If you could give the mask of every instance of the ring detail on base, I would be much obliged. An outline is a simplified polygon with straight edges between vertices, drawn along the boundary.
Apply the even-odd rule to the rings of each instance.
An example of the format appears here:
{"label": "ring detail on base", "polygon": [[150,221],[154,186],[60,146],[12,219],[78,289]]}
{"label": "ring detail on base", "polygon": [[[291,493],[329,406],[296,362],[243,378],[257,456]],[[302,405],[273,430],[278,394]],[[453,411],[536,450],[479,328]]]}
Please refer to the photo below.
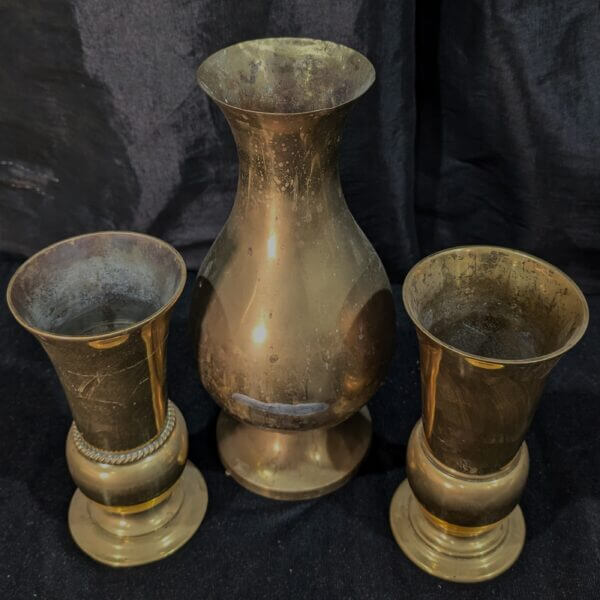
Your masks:
{"label": "ring detail on base", "polygon": [[353,476],[366,454],[370,444],[372,432],[371,419],[367,408],[363,407],[360,411],[334,427],[294,432],[261,429],[240,422],[222,411],[217,421],[217,441],[220,458],[225,468],[240,485],[253,492],[266,497],[283,500],[300,500],[318,497],[338,489]]}
{"label": "ring detail on base", "polygon": [[145,564],[164,558],[174,552],[188,541],[198,528],[204,517],[208,501],[208,495],[204,478],[195,466],[188,461],[180,478],[163,501],[158,504],[137,512],[120,511],[117,507],[104,506],[90,500],[78,489],[71,500],[68,517],[71,534],[77,545],[92,558],[109,566],[124,567]]}
{"label": "ring detail on base", "polygon": [[[394,537],[407,557],[419,567],[432,575],[446,580],[458,582],[476,582],[494,578],[509,568],[517,559],[523,547],[525,538],[525,523],[519,505],[504,519],[493,526],[485,526],[481,528],[462,528],[466,532],[462,535],[452,535],[433,522],[419,504],[411,490],[408,480],[404,480],[395,493],[390,506],[390,522]],[[470,529],[474,530],[472,536],[465,533]]]}

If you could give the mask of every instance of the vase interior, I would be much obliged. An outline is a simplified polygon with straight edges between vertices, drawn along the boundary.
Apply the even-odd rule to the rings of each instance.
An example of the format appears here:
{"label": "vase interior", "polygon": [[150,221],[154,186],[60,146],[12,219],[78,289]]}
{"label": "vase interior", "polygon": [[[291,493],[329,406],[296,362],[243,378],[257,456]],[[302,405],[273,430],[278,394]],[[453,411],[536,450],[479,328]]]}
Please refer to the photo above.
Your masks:
{"label": "vase interior", "polygon": [[200,66],[197,73],[198,82],[205,92],[216,101],[242,110],[265,113],[300,113],[331,109],[355,100],[363,94],[374,81],[375,73],[373,66],[362,54],[345,46],[326,41],[298,38],[269,38],[243,42],[223,49],[210,56]]}
{"label": "vase interior", "polygon": [[472,246],[447,250],[433,255],[418,263],[407,276],[403,292],[405,306],[414,323],[428,335],[459,351],[484,358],[496,360],[528,360],[559,355],[574,345],[583,334],[587,325],[588,311],[584,296],[574,282],[562,272],[545,262],[524,253],[501,248]]}
{"label": "vase interior", "polygon": [[161,241],[143,235],[113,232],[89,234],[58,243],[33,256],[18,270],[8,290],[8,301],[15,315],[25,326],[50,334],[70,336],[98,335],[117,331],[147,319],[177,297],[185,279],[185,265],[177,253]]}

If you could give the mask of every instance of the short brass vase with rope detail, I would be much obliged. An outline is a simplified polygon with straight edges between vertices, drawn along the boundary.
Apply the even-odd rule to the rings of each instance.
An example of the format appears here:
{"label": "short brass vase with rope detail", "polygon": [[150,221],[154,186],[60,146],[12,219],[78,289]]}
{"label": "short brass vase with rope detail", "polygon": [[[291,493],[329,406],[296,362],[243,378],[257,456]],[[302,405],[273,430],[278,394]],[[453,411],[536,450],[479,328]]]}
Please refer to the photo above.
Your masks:
{"label": "short brass vase with rope detail", "polygon": [[68,467],[77,487],[69,508],[69,526],[75,542],[94,559],[113,566],[131,566],[158,560],[180,548],[194,533],[203,519],[207,504],[207,489],[201,474],[187,459],[188,433],[182,414],[166,395],[166,343],[171,312],[185,285],[186,269],[182,257],[168,244],[150,236],[126,232],[99,232],[68,239],[41,250],[22,265],[13,276],[7,290],[8,304],[17,321],[38,339],[54,365],[74,418],[65,444]]}

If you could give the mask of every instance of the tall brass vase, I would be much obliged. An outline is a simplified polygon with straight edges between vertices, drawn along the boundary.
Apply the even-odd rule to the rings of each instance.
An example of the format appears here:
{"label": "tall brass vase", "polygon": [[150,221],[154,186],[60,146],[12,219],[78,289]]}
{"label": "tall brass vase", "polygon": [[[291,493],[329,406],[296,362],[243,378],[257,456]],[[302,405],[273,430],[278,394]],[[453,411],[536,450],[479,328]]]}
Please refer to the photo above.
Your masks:
{"label": "tall brass vase", "polygon": [[448,249],[423,259],[408,273],[402,290],[406,311],[416,327],[420,350],[421,391],[423,412],[408,441],[406,465],[407,478],[397,490],[390,508],[391,527],[398,543],[409,558],[429,573],[448,580],[472,582],[493,578],[514,564],[523,546],[525,535],[524,519],[518,504],[528,476],[529,456],[524,439],[534,415],[547,377],[562,355],[577,343],[587,327],[588,310],[585,298],[574,282],[552,265],[522,252],[487,245]]}
{"label": "tall brass vase", "polygon": [[73,423],[67,436],[66,451],[69,470],[78,487],[69,506],[69,526],[74,540],[90,557],[112,566],[133,566],[158,560],[177,550],[193,535],[203,519],[207,504],[207,490],[201,473],[187,460],[188,434],[183,415],[167,397],[166,378],[166,345],[171,311],[185,285],[186,269],[182,257],[168,244],[150,236],[126,232],[101,232],[64,240],[35,254],[18,269],[8,285],[7,300],[15,319],[38,339],[55,367],[73,415]]}
{"label": "tall brass vase", "polygon": [[360,410],[381,383],[394,346],[395,315],[390,286],[380,260],[350,214],[341,189],[338,168],[338,151],[343,123],[351,106],[374,82],[374,66],[361,54],[338,44],[307,39],[277,38],[240,43],[210,56],[198,69],[199,85],[222,110],[233,132],[239,156],[238,188],[231,214],[199,270],[192,310],[198,366],[204,387],[223,409],[217,424],[218,449],[224,466],[240,484],[257,493],[274,498],[297,499],[320,496],[342,485],[355,472],[369,445],[372,427],[366,409]]}

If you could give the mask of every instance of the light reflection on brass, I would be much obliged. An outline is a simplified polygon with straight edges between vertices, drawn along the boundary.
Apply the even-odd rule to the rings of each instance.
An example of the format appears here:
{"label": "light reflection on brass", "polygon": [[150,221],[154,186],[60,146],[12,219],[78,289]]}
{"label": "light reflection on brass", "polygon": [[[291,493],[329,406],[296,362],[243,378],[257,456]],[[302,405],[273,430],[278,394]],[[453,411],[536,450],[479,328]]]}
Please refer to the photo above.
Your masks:
{"label": "light reflection on brass", "polygon": [[149,381],[154,414],[157,431],[162,428],[165,420],[167,400],[165,393],[166,389],[166,359],[164,351],[166,347],[166,341],[168,330],[168,314],[166,318],[156,319],[142,327],[140,331],[140,335],[145,347],[146,352],[147,376]]}
{"label": "light reflection on brass", "polygon": [[[370,421],[357,413],[380,385],[393,350],[395,317],[389,282],[378,257],[350,214],[340,187],[338,157],[342,128],[350,107],[374,82],[374,68],[360,53],[335,43],[304,39],[278,38],[244,42],[210,55],[198,69],[198,83],[223,112],[234,134],[239,160],[238,190],[230,216],[199,270],[191,316],[195,332],[198,367],[204,387],[223,408],[217,431],[220,456],[238,482],[261,494],[279,498],[298,498],[318,495],[342,485],[355,470],[367,449],[370,437]],[[274,452],[273,438],[288,451]],[[340,442],[346,437],[355,440],[353,449]],[[265,449],[259,463],[254,449]]]}
{"label": "light reflection on brass", "polygon": [[459,537],[470,538],[475,537],[490,531],[498,526],[498,521],[488,525],[473,527],[465,527],[449,523],[437,517],[431,513],[423,506],[419,504],[418,506],[427,520],[428,520],[436,527],[440,529],[447,534]]}
{"label": "light reflection on brass", "polygon": [[106,339],[94,340],[88,342],[88,344],[91,348],[98,349],[102,350],[116,347],[121,345],[125,343],[129,338],[129,334],[123,334],[110,339]]}
{"label": "light reflection on brass", "polygon": [[408,314],[416,328],[420,351],[423,417],[414,428],[407,447],[407,479],[398,489],[391,503],[390,517],[393,533],[406,555],[425,571],[445,579],[468,582],[489,579],[509,568],[518,557],[524,542],[525,526],[518,502],[528,474],[528,451],[524,440],[538,403],[546,378],[559,358],[577,343],[587,328],[588,310],[584,296],[572,280],[550,264],[520,251],[488,246],[452,248],[424,258],[408,273],[403,288],[403,299]]}
{"label": "light reflection on brass", "polygon": [[128,566],[157,560],[181,547],[198,528],[206,509],[207,495],[203,478],[191,463],[186,462],[188,444],[185,420],[173,404],[167,412],[166,369],[166,341],[171,311],[185,285],[186,271],[182,257],[169,245],[151,236],[125,232],[103,232],[70,238],[46,248],[27,260],[16,272],[8,285],[7,302],[16,320],[39,340],[55,367],[75,420],[67,437],[66,452],[70,473],[78,487],[69,508],[69,526],[76,543],[95,560],[114,566]]}
{"label": "light reflection on brass", "polygon": [[433,348],[432,351],[423,356],[422,372],[427,373],[427,379],[423,382],[427,387],[427,392],[428,402],[423,405],[423,418],[426,435],[429,438],[433,429],[436,410],[437,376],[438,378],[440,362],[442,357],[442,348]]}

